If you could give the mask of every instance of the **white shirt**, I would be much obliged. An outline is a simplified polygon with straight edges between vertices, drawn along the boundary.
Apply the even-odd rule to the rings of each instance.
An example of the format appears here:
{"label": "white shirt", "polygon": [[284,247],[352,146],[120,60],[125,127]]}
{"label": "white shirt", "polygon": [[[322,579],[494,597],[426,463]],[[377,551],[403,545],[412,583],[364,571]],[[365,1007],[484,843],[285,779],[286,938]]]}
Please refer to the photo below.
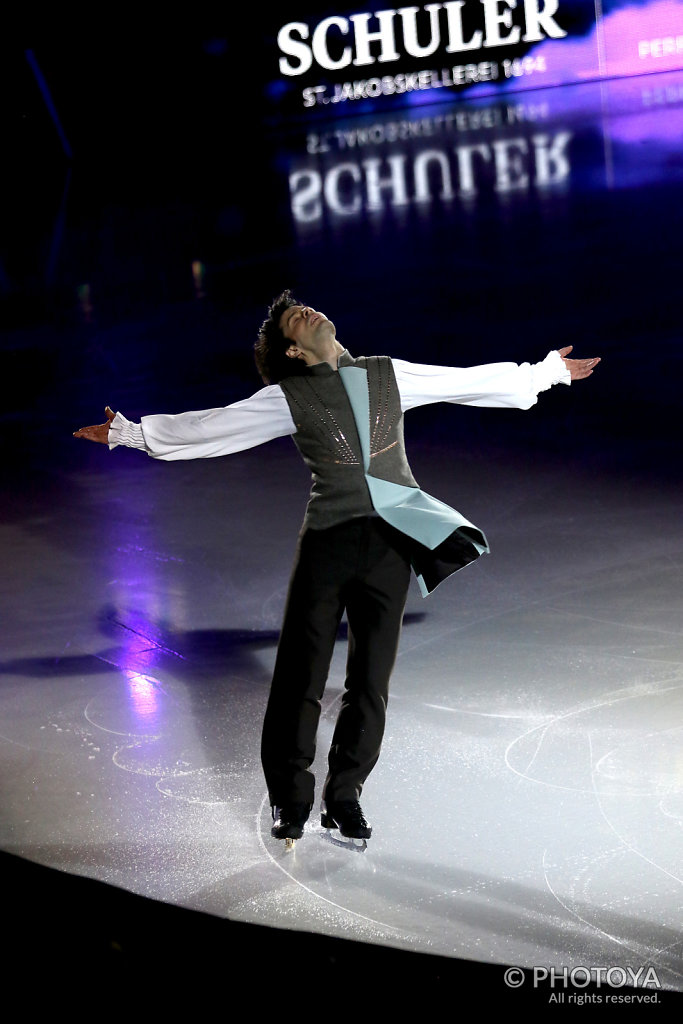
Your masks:
{"label": "white shirt", "polygon": [[[164,460],[179,460],[222,456],[247,449],[279,437],[295,434],[296,430],[285,395],[279,385],[269,385],[246,399],[221,408],[167,415],[144,415],[140,424],[131,422],[118,411],[109,428],[109,449],[120,444],[144,450],[152,457]],[[570,384],[570,372],[557,351],[551,351],[543,361],[535,364],[503,362],[465,368],[433,366],[392,359],[403,411],[442,401],[473,406],[527,409],[536,403],[538,394],[557,383]]]}

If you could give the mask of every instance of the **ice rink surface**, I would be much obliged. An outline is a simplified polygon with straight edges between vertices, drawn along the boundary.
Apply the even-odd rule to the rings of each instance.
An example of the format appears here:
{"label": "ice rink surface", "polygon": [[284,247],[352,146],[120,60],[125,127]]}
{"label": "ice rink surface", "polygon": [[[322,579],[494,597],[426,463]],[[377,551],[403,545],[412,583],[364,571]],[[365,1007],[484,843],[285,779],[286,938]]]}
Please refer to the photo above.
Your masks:
{"label": "ice rink surface", "polygon": [[[3,492],[2,657],[0,664],[1,849],[22,859],[215,917],[486,964],[565,969],[630,969],[640,985],[653,970],[662,989],[683,992],[683,590],[683,499],[677,419],[680,343],[673,326],[680,266],[681,152],[669,129],[682,104],[672,93],[664,131],[643,124],[643,89],[653,89],[652,76],[609,117],[593,102],[584,124],[580,106],[550,116],[546,129],[574,133],[570,179],[542,196],[533,190],[442,215],[422,207],[402,229],[399,213],[313,229],[294,219],[261,263],[230,263],[236,289],[228,314],[207,312],[210,290],[117,314],[121,285],[98,321],[79,290],[73,323],[61,305],[52,321],[13,332],[10,347],[24,375],[21,395],[5,416],[8,458]],[[242,333],[275,290],[275,280],[321,292],[326,311],[348,325],[342,341],[360,356],[381,325],[404,359],[464,364],[503,358],[533,360],[574,338],[577,355],[604,357],[593,378],[542,396],[529,412],[444,407],[405,415],[411,468],[424,489],[457,508],[485,531],[493,552],[448,580],[426,601],[412,582],[382,756],[362,795],[374,832],[366,850],[350,849],[320,826],[317,808],[293,851],[275,840],[257,751],[294,544],[308,493],[307,473],[288,438],[225,459],[162,464],[134,451],[108,450],[72,440],[70,431],[96,419],[106,401],[130,414],[206,407],[244,397],[260,385],[242,356],[223,390],[219,336],[227,318]],[[320,783],[343,684],[346,636],[342,627],[323,705],[316,771]],[[364,275],[343,261],[366,245],[388,258],[357,304],[348,302]],[[452,355],[443,334],[455,279],[465,322]],[[413,261],[389,255],[400,232],[426,255]],[[253,281],[241,313],[238,285],[264,274],[263,303]],[[487,314],[508,339],[471,333]],[[505,244],[526,224],[528,248],[512,254]],[[139,230],[154,236],[163,268],[156,212]],[[184,373],[189,331],[200,358]],[[110,208],[103,238],[118,237]],[[123,257],[107,252],[114,277]],[[426,342],[415,332],[432,321]],[[509,309],[513,285],[523,297]]]}

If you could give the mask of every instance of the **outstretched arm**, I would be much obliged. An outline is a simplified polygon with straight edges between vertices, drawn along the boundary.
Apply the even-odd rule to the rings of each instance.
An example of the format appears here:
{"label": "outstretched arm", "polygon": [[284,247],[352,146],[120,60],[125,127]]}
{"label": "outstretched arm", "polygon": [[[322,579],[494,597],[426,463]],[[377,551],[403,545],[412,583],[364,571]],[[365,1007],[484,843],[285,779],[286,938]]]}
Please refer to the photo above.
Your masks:
{"label": "outstretched arm", "polygon": [[75,437],[108,444],[111,448],[119,444],[143,449],[152,457],[167,460],[183,460],[221,456],[247,449],[281,436],[292,435],[296,430],[284,393],[277,384],[265,388],[248,398],[226,407],[171,415],[156,415],[144,416],[140,424],[130,422],[120,413],[114,414],[110,407],[106,408],[107,422],[75,431]]}
{"label": "outstretched arm", "polygon": [[443,401],[460,404],[487,407],[528,409],[536,403],[540,393],[559,383],[569,384],[574,380],[589,376],[600,360],[596,358],[576,360],[567,357],[573,346],[569,346],[560,350],[553,350],[540,362],[535,364],[506,362],[491,363],[467,367],[449,367],[418,364],[396,359],[392,360],[401,397],[401,404],[403,411],[419,406]]}

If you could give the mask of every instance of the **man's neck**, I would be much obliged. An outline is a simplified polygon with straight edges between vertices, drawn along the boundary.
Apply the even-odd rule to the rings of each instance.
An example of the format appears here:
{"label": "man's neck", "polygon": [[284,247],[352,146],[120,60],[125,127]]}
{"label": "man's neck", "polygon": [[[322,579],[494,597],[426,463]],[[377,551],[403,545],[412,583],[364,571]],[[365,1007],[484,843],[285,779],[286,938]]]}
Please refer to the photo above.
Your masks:
{"label": "man's neck", "polygon": [[309,353],[306,359],[306,364],[310,366],[324,362],[327,362],[334,370],[338,370],[338,361],[339,357],[344,350],[344,346],[339,343],[335,337],[331,343],[321,347],[318,351]]}

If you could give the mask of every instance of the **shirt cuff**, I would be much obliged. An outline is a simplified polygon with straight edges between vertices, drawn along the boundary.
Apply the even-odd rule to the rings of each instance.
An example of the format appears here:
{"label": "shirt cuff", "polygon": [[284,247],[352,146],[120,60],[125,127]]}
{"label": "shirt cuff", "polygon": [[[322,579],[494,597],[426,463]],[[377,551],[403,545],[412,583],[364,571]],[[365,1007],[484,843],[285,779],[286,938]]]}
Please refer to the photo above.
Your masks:
{"label": "shirt cuff", "polygon": [[147,450],[142,431],[141,424],[130,421],[118,411],[115,417],[111,422],[109,428],[108,439],[109,449],[111,450],[119,445],[123,445],[129,447]]}
{"label": "shirt cuff", "polygon": [[571,381],[571,375],[569,369],[557,350],[551,350],[543,361],[533,365],[532,369],[534,384],[537,394],[548,389],[555,384],[562,383],[569,385]]}

